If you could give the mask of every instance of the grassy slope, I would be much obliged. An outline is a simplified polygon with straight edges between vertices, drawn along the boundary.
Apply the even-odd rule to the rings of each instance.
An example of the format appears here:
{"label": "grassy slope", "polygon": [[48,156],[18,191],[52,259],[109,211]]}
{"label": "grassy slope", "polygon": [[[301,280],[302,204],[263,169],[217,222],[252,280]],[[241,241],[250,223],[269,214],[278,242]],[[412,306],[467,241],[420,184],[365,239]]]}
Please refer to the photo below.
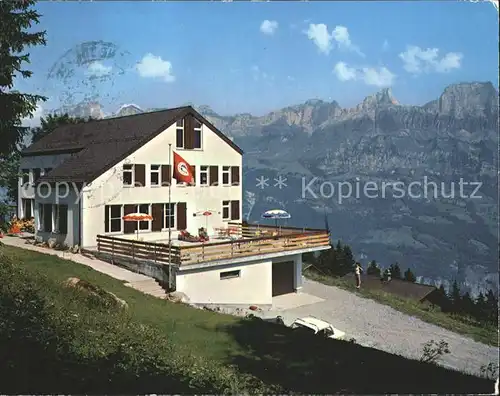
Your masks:
{"label": "grassy slope", "polygon": [[191,308],[180,304],[174,304],[145,295],[125,286],[119,281],[77,263],[26,250],[3,246],[7,254],[16,256],[18,261],[24,262],[27,268],[35,273],[39,271],[59,281],[75,276],[100,286],[126,300],[134,320],[141,323],[147,323],[165,332],[177,343],[184,345],[194,354],[210,358],[225,364],[236,364],[241,372],[247,373],[268,383],[280,386],[284,390],[305,393],[415,393],[488,393],[493,387],[493,381],[481,379],[435,366],[405,359],[401,357],[346,342],[327,340],[316,337],[305,337],[293,332],[288,328],[267,323],[257,320],[245,320],[234,317]]}
{"label": "grassy slope", "polygon": [[303,273],[308,278],[324,284],[331,285],[356,293],[391,307],[403,313],[417,317],[424,321],[444,328],[469,337],[477,341],[494,346],[498,346],[498,329],[493,327],[481,327],[472,324],[468,324],[440,311],[427,309],[422,305],[409,300],[404,299],[382,291],[362,289],[357,290],[354,284],[343,279],[322,275],[315,271],[307,270]]}

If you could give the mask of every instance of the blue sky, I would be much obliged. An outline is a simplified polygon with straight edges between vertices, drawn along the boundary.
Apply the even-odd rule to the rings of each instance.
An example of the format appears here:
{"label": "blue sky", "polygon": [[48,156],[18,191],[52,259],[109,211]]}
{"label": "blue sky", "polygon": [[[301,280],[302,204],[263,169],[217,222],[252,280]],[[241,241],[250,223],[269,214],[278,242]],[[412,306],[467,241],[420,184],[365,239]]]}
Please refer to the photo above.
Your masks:
{"label": "blue sky", "polygon": [[[189,102],[208,105],[221,114],[244,112],[259,114],[314,98],[337,101],[343,106],[353,106],[370,94],[390,85],[397,100],[406,104],[422,104],[438,97],[447,85],[467,81],[492,81],[498,88],[498,12],[492,4],[447,1],[379,2],[223,2],[41,2],[36,7],[42,15],[39,27],[47,31],[47,46],[31,49],[33,78],[18,82],[16,88],[40,92],[50,97],[50,101],[41,105],[46,109],[60,104],[71,93],[73,102],[93,93],[109,112],[124,103],[135,103],[142,107],[173,107]],[[79,44],[90,41],[109,42],[128,54],[110,59],[88,58],[78,66],[75,54]],[[64,79],[48,75],[51,68],[63,64],[74,72],[74,76]],[[124,74],[117,75],[118,68],[125,70]]]}

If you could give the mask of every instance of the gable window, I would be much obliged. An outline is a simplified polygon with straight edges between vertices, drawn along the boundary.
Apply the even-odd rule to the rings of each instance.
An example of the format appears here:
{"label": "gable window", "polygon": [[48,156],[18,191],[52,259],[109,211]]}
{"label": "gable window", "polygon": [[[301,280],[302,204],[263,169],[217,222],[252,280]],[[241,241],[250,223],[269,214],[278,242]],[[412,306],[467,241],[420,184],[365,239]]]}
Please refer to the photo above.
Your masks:
{"label": "gable window", "polygon": [[194,131],[193,134],[193,148],[196,149],[201,149],[202,145],[202,123],[200,122],[195,118],[193,120]]}
{"label": "gable window", "polygon": [[54,205],[53,227],[53,231],[60,234],[67,234],[68,228],[68,205]]}
{"label": "gable window", "polygon": [[151,186],[157,186],[161,185],[162,181],[161,180],[161,170],[160,172],[161,166],[159,165],[151,165],[150,174],[150,182]]}
{"label": "gable window", "polygon": [[230,201],[223,201],[222,204],[222,219],[225,220],[230,220]]}
{"label": "gable window", "polygon": [[39,231],[44,232],[52,232],[53,221],[52,208],[53,204],[39,204],[38,223],[38,227]]}
{"label": "gable window", "polygon": [[105,233],[114,232],[122,232],[122,205],[105,205]]}
{"label": "gable window", "polygon": [[228,166],[223,166],[222,173],[222,184],[226,186],[229,186],[230,184],[230,167]]}
{"label": "gable window", "polygon": [[25,186],[30,183],[30,170],[28,169],[22,169],[22,185]]}
{"label": "gable window", "polygon": [[182,119],[180,120],[178,120],[176,124],[176,147],[179,148],[184,148],[184,120]]}

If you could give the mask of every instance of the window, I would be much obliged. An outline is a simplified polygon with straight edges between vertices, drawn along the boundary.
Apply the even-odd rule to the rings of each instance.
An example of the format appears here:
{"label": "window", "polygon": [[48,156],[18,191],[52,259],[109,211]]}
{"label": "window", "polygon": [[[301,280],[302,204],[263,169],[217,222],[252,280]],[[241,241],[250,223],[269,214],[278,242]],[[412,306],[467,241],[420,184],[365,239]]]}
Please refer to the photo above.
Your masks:
{"label": "window", "polygon": [[123,185],[126,186],[132,186],[134,181],[133,172],[133,165],[129,164],[124,164],[123,167]]}
{"label": "window", "polygon": [[122,205],[105,205],[105,233],[112,232],[122,232]]}
{"label": "window", "polygon": [[209,185],[209,167],[207,166],[201,166],[200,169],[200,185]]}
{"label": "window", "polygon": [[230,279],[233,278],[237,278],[241,276],[240,270],[234,270],[232,271],[221,272],[220,275],[220,280]]}
{"label": "window", "polygon": [[184,148],[184,120],[182,119],[180,120],[178,120],[176,124],[176,147],[179,148]]}
{"label": "window", "polygon": [[61,234],[67,234],[68,226],[68,205],[54,205],[54,211],[53,228],[54,232]]}
{"label": "window", "polygon": [[49,173],[52,169],[53,168],[46,168],[44,169],[43,170],[43,175],[45,175]]}
{"label": "window", "polygon": [[196,149],[201,149],[202,145],[202,124],[195,117],[193,121],[194,125],[193,148]]}
{"label": "window", "polygon": [[162,184],[160,171],[161,167],[160,165],[151,165],[150,176],[150,182],[151,186],[158,186]]}
{"label": "window", "polygon": [[222,204],[222,219],[225,220],[240,220],[240,204],[239,200],[235,200],[231,201],[223,201]]}
{"label": "window", "polygon": [[222,219],[225,220],[229,220],[230,218],[230,201],[223,201],[222,206]]}
{"label": "window", "polygon": [[39,231],[46,232],[52,232],[53,221],[52,210],[52,204],[39,204]]}
{"label": "window", "polygon": [[25,186],[30,183],[30,170],[28,169],[22,169],[22,182],[23,186]]}
{"label": "window", "polygon": [[[137,212],[140,213],[146,214],[150,214],[150,205],[148,204],[140,204],[142,205],[138,205]],[[139,230],[149,230],[150,225],[150,221],[140,221],[139,224]]]}
{"label": "window", "polygon": [[122,174],[123,172],[123,185],[125,186],[144,187],[145,185],[146,172],[144,164],[124,164]]}
{"label": "window", "polygon": [[226,186],[230,185],[230,167],[228,166],[223,166],[222,173],[222,184]]}
{"label": "window", "polygon": [[41,170],[40,168],[36,168],[33,170],[34,172],[33,182],[36,182],[41,176]]}
{"label": "window", "polygon": [[173,203],[172,202],[169,206],[168,202],[167,204],[164,204],[163,211],[163,229],[174,228],[175,228],[175,204]]}
{"label": "window", "polygon": [[32,199],[22,199],[22,217],[25,219],[29,219],[33,217],[33,204],[34,200]]}

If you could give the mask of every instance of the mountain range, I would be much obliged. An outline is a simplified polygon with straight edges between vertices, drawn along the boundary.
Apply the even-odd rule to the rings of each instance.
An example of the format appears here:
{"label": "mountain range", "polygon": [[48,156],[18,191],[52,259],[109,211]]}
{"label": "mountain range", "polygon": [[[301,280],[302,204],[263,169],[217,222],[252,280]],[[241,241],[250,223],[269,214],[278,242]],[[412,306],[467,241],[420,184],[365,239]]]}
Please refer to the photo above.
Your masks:
{"label": "mountain range", "polygon": [[[282,208],[292,214],[291,225],[323,228],[327,222],[334,240],[340,239],[351,246],[357,258],[364,264],[373,259],[384,267],[398,261],[403,268],[410,267],[423,282],[448,284],[456,280],[474,294],[481,288],[497,288],[498,280],[498,92],[491,82],[474,82],[447,86],[439,98],[420,106],[411,106],[398,103],[390,89],[384,89],[366,98],[354,108],[343,108],[335,101],[310,100],[259,116],[246,113],[229,116],[220,115],[207,106],[195,106],[200,113],[231,138],[244,150],[244,214],[251,221],[261,221],[260,214],[269,209]],[[123,105],[113,114],[106,115],[99,103],[91,103],[64,110],[75,116],[114,117],[159,109],[144,109],[134,104]],[[397,185],[405,191],[395,194]],[[353,193],[346,197],[350,185]]]}

